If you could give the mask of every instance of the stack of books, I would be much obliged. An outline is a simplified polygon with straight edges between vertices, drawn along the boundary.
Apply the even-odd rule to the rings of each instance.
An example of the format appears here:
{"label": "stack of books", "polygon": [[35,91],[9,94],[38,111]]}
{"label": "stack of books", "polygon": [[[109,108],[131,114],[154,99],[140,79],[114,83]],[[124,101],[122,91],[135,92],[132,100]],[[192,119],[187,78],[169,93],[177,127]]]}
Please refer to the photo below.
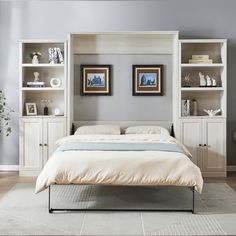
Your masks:
{"label": "stack of books", "polygon": [[27,82],[27,87],[36,87],[34,88],[41,87],[45,87],[45,82],[39,81],[37,82]]}
{"label": "stack of books", "polygon": [[192,55],[192,59],[189,59],[189,63],[192,64],[212,64],[213,62],[213,60],[211,59],[209,59],[209,55]]}

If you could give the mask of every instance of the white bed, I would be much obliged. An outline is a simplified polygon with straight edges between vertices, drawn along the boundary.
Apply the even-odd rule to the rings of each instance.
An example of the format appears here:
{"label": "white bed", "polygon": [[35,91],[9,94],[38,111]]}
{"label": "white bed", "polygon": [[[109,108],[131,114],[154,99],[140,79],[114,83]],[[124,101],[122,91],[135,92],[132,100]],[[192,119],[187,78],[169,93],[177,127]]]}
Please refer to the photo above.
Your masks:
{"label": "white bed", "polygon": [[152,134],[130,134],[126,135],[76,135],[65,137],[58,142],[59,148],[68,145],[84,143],[91,144],[100,144],[113,145],[119,143],[123,145],[130,146],[139,144],[145,146],[151,145],[153,147],[157,145],[167,146],[165,144],[178,146],[180,151],[171,150],[156,150],[155,148],[150,150],[128,150],[124,149],[118,150],[88,150],[79,150],[72,148],[60,149],[54,153],[48,161],[37,179],[36,186],[36,192],[39,192],[54,184],[75,184],[80,185],[84,184],[107,185],[116,185],[155,186],[159,185],[184,186],[194,187],[200,193],[203,185],[203,181],[200,169],[191,161],[191,157],[186,148],[182,145],[174,138],[168,135]]}

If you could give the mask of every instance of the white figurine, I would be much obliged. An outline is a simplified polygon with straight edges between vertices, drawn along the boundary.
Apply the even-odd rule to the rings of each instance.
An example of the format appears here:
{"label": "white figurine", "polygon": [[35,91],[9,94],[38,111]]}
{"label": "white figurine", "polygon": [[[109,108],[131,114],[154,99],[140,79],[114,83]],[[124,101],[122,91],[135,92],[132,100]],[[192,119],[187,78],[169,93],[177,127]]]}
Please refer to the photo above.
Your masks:
{"label": "white figurine", "polygon": [[205,112],[210,116],[214,116],[221,111],[221,109],[215,110],[211,110],[203,109],[204,113]]}
{"label": "white figurine", "polygon": [[216,84],[216,80],[212,78],[212,86],[214,86],[215,88]]}
{"label": "white figurine", "polygon": [[200,82],[200,86],[206,86],[207,82],[206,84],[206,79],[205,79],[203,74],[200,72],[199,71]]}
{"label": "white figurine", "polygon": [[33,55],[32,62],[32,64],[39,64],[38,55]]}
{"label": "white figurine", "polygon": [[39,78],[39,72],[35,72],[33,73],[34,75],[34,82],[39,82],[40,81]]}
{"label": "white figurine", "polygon": [[212,86],[212,82],[210,77],[209,77],[207,74],[206,79],[207,86]]}

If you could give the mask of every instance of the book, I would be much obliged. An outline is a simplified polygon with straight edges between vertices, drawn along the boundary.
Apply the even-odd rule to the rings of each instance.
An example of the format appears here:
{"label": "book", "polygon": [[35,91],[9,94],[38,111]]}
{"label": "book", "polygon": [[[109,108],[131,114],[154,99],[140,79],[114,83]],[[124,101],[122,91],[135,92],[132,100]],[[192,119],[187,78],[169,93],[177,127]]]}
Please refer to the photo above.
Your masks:
{"label": "book", "polygon": [[45,82],[39,81],[35,82],[27,82],[27,87],[44,87],[45,86]]}
{"label": "book", "polygon": [[191,101],[188,99],[185,99],[181,100],[181,116],[190,116],[191,107],[190,106]]}
{"label": "book", "polygon": [[212,64],[213,62],[213,60],[211,59],[189,59],[189,63],[192,64]]}
{"label": "book", "polygon": [[209,60],[209,55],[192,55],[192,59],[197,60]]}

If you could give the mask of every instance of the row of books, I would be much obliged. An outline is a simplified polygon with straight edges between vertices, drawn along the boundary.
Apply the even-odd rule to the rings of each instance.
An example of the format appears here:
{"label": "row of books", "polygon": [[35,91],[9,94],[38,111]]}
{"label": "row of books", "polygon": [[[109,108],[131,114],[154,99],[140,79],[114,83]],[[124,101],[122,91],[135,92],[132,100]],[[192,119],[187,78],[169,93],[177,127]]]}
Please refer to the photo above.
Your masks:
{"label": "row of books", "polygon": [[191,116],[196,116],[198,115],[197,102],[195,99],[189,100],[191,99],[185,99],[181,100],[181,116],[188,116],[193,115]]}

